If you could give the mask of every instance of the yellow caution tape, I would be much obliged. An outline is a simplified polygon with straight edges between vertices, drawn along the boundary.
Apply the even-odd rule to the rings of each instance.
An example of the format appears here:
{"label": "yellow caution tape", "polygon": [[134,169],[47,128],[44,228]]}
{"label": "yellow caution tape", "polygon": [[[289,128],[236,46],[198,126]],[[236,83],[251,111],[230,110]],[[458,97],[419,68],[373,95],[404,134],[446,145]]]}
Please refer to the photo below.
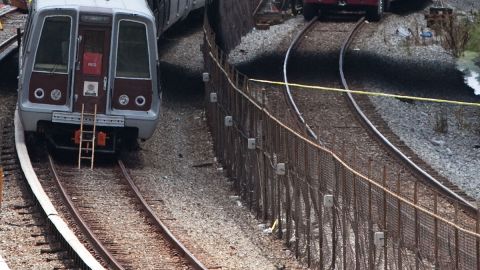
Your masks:
{"label": "yellow caution tape", "polygon": [[[293,83],[287,83],[291,87],[298,87],[312,90],[316,90],[336,92],[357,94],[375,96],[390,97],[410,100],[431,102],[440,103],[468,106],[480,107],[480,103],[476,103],[459,101],[440,99],[410,96],[391,94],[384,93],[378,92],[374,92],[355,90],[348,90],[337,88],[326,87],[310,85],[301,84]],[[257,79],[249,79],[249,81],[268,84],[275,85],[280,85],[284,86],[287,84],[283,82],[265,80]]]}

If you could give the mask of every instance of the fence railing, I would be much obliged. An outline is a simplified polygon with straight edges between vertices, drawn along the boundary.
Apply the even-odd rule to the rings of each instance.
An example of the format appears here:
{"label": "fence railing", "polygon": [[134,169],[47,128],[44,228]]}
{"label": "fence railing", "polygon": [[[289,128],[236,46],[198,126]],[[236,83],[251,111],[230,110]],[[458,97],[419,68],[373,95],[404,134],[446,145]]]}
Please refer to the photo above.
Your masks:
{"label": "fence railing", "polygon": [[[205,89],[206,112],[214,140],[214,150],[219,160],[224,166],[236,189],[257,217],[275,224],[273,232],[295,252],[296,257],[312,267],[320,269],[480,269],[480,250],[479,219],[462,227],[457,214],[453,220],[448,220],[418,204],[417,184],[410,187],[414,194],[413,198],[402,198],[400,190],[406,188],[399,177],[395,191],[385,185],[386,171],[382,179],[372,180],[371,174],[365,175],[352,168],[343,158],[304,137],[277,119],[263,105],[264,93],[251,86],[247,77],[239,72],[227,62],[227,57],[216,44],[215,36],[206,19],[205,24],[205,44],[203,48],[206,71],[209,75]],[[431,199],[436,210],[438,201],[436,194]]]}

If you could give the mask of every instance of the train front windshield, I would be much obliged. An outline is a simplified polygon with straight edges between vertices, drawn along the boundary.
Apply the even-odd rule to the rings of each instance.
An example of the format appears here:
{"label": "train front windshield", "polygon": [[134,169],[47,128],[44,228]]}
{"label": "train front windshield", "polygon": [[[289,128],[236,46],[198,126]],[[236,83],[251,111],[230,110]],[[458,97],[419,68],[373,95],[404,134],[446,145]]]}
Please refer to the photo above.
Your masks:
{"label": "train front windshield", "polygon": [[119,33],[117,63],[116,76],[126,78],[150,78],[149,58],[146,27],[144,24],[131,21],[123,20],[120,22]]}
{"label": "train front windshield", "polygon": [[36,71],[59,73],[67,73],[68,67],[68,59],[70,43],[71,19],[70,17],[62,16],[55,16],[53,17],[48,17],[45,19],[37,52],[35,60],[34,69]]}

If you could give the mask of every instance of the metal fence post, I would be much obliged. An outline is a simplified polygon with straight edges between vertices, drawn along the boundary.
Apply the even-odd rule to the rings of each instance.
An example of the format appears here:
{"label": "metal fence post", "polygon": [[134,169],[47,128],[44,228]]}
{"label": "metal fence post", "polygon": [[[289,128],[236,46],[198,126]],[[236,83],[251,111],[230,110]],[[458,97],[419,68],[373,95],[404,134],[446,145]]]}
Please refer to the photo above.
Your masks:
{"label": "metal fence post", "polygon": [[[346,215],[347,213],[346,208],[347,204],[346,202],[347,198],[346,191],[346,174],[345,169],[342,165],[341,170],[341,175],[339,176],[340,184],[340,185],[342,189],[341,194],[342,192],[342,207],[341,205],[342,213],[342,221],[341,225],[342,229],[342,243],[343,269],[346,270],[347,268],[347,253],[346,255],[347,247],[347,236]],[[342,152],[341,154],[344,161],[346,160],[346,146],[344,141],[342,144]]]}
{"label": "metal fence post", "polygon": [[267,159],[266,152],[270,151],[269,150],[266,142],[269,138],[268,129],[266,122],[267,117],[263,117],[262,126],[263,124],[262,130],[263,128],[264,139],[263,143],[264,147],[263,158],[263,178],[260,182],[264,184],[261,186],[262,192],[262,202],[263,210],[262,217],[264,221],[267,220],[268,216],[268,186],[267,186],[269,171],[268,165],[269,163]]}
{"label": "metal fence post", "polygon": [[419,243],[418,224],[418,211],[417,207],[418,201],[418,185],[417,181],[415,181],[414,186],[414,206],[415,204],[414,213],[414,229],[415,249],[415,269],[418,270],[419,268],[419,256],[420,258],[419,249]]}
{"label": "metal fence post", "polygon": [[4,182],[4,176],[3,167],[0,167],[0,208],[1,210],[3,200],[3,196]]}
{"label": "metal fence post", "polygon": [[286,197],[286,202],[287,206],[286,213],[286,223],[287,228],[286,233],[286,238],[285,240],[287,247],[290,247],[290,242],[292,226],[292,202],[290,188],[290,179],[291,175],[288,170],[287,172],[286,179],[286,191],[285,189]]}
{"label": "metal fence post", "polygon": [[[356,252],[355,257],[355,269],[360,269],[360,260],[359,256],[360,252],[359,229],[359,216],[357,208],[358,208],[357,196],[356,179],[356,174],[353,174],[353,197],[354,219],[354,225],[355,243],[355,248]],[[356,147],[354,147],[353,152],[353,163],[356,168],[358,168],[358,166],[356,156],[356,151],[357,153]]]}
{"label": "metal fence post", "polygon": [[[477,270],[480,270],[480,240],[478,236],[476,239],[476,246]],[[478,201],[477,204],[477,215],[476,228],[476,232],[479,233],[480,233],[480,201]]]}
{"label": "metal fence post", "polygon": [[[374,268],[374,259],[375,249],[373,243],[373,227],[372,220],[373,216],[372,209],[372,184],[369,180],[368,185],[368,240],[369,238],[368,256],[369,268],[367,269],[373,270]],[[369,159],[368,170],[368,177],[371,178],[372,168],[372,159]]]}
{"label": "metal fence post", "polygon": [[301,215],[300,194],[301,191],[299,186],[298,181],[294,181],[293,184],[294,188],[294,192],[295,214],[295,255],[297,259],[300,257],[300,244],[299,246],[300,238],[300,234],[302,223],[300,220]]}
{"label": "metal fence post", "polygon": [[309,192],[311,182],[310,179],[309,167],[310,167],[308,152],[308,145],[309,145],[305,140],[304,143],[304,170],[305,170],[304,174],[306,179],[305,178],[306,183],[301,186],[305,186],[304,187],[302,191],[303,193],[305,207],[306,215],[307,237],[306,235],[307,247],[307,262],[309,268],[311,265],[311,210]]}
{"label": "metal fence post", "polygon": [[[459,231],[457,227],[455,227],[455,240],[454,238],[455,244],[455,266],[456,268],[454,269],[460,269],[459,250]],[[455,224],[458,224],[458,201],[455,201],[455,216],[454,221],[455,219]]]}
{"label": "metal fence post", "polygon": [[269,125],[270,133],[269,131],[270,137],[269,141],[268,139],[269,145],[270,151],[269,151],[272,157],[274,166],[273,173],[271,174],[270,181],[270,198],[269,217],[273,220],[275,219],[276,215],[276,186],[278,177],[277,174],[276,170],[278,162],[278,155],[276,154],[277,150],[275,149],[276,141],[276,129],[277,123],[272,123],[274,124]]}
{"label": "metal fence post", "polygon": [[[401,249],[402,251],[403,242],[402,223],[401,200],[397,198],[398,218],[397,216],[398,234],[398,261],[398,269],[402,269],[402,256]],[[401,194],[401,190],[400,183],[401,174],[399,171],[398,175],[397,180],[396,186],[397,184],[397,193],[400,197]]]}
{"label": "metal fence post", "polygon": [[[438,245],[438,220],[436,216],[434,219],[434,250],[435,264],[435,268],[438,269],[439,268]],[[436,215],[438,211],[438,194],[439,193],[435,192],[434,197],[434,214]]]}
{"label": "metal fence post", "polygon": [[356,179],[356,175],[354,174],[352,179],[353,183],[353,208],[355,209],[354,214],[354,221],[353,227],[355,238],[355,244],[354,242],[355,250],[355,269],[360,269],[360,253],[359,232],[359,220],[357,208],[358,208],[357,198]]}
{"label": "metal fence post", "polygon": [[323,270],[324,268],[323,246],[323,200],[321,196],[322,194],[322,189],[325,180],[323,176],[323,172],[321,158],[319,155],[318,162],[319,171],[318,182],[319,180],[317,193],[318,195],[318,217],[319,231],[319,269]]}
{"label": "metal fence post", "polygon": [[[277,190],[277,209],[278,231],[278,236],[280,240],[282,237],[282,183],[285,176],[283,175],[278,175],[277,178],[277,184],[276,182]],[[278,129],[277,134],[278,132],[277,147],[276,147],[280,152],[280,149],[285,149],[282,145],[283,141],[282,136],[282,132],[283,128],[279,126]],[[285,161],[285,170],[288,170],[288,163],[286,163],[284,154],[282,151],[281,157],[283,161],[284,163]]]}
{"label": "metal fence post", "polygon": [[336,269],[336,263],[337,255],[336,251],[337,247],[337,224],[336,219],[338,203],[339,189],[339,166],[336,160],[334,160],[334,180],[335,182],[334,187],[334,191],[332,213],[332,224],[331,228],[332,232],[332,251],[331,256],[332,258],[331,269]]}
{"label": "metal fence post", "polygon": [[388,245],[388,241],[387,216],[387,193],[385,189],[387,188],[386,180],[387,178],[387,170],[385,165],[383,168],[383,180],[382,184],[384,189],[383,194],[383,219],[384,239],[384,247],[383,245],[384,251],[384,269],[387,270],[388,262],[387,257]]}
{"label": "metal fence post", "polygon": [[[480,233],[480,201],[478,201],[477,204],[477,220],[475,228],[477,233]],[[480,240],[477,236],[476,242],[477,256],[477,269],[480,269]]]}

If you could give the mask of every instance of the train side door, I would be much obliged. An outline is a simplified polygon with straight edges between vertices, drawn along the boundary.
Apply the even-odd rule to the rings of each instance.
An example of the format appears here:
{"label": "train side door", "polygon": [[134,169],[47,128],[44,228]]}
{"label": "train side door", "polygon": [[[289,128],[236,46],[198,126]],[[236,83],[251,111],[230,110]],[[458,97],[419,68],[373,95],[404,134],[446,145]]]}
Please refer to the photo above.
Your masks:
{"label": "train side door", "polygon": [[93,112],[95,103],[97,106],[97,113],[105,113],[107,104],[108,80],[111,32],[111,27],[87,26],[80,25],[77,41],[78,50],[75,71],[74,96],[74,112],[80,112],[84,103],[86,112]]}

